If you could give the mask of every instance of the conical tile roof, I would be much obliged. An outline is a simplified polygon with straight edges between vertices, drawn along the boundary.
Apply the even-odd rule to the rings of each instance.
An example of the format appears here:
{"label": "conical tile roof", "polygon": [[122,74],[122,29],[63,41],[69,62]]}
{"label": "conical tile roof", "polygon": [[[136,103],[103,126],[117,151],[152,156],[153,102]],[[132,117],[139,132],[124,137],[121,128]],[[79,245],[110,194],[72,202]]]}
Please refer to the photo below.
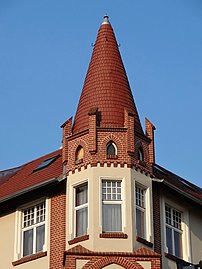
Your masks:
{"label": "conical tile roof", "polygon": [[117,42],[111,25],[108,20],[108,16],[104,16],[104,20],[99,29],[92,56],[78,105],[73,127],[73,133],[75,133],[88,129],[89,123],[88,113],[93,110],[98,109],[99,117],[100,121],[98,126],[102,127],[124,127],[124,113],[125,109],[129,112],[135,114],[135,129],[141,133],[143,133],[141,125],[134,101],[125,70],[120,54]]}

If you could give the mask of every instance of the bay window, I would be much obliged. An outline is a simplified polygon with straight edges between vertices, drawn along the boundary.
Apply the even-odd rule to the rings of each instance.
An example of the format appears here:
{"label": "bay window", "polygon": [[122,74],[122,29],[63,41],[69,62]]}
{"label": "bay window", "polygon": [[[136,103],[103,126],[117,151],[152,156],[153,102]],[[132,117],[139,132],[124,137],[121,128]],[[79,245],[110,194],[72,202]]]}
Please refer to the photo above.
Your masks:
{"label": "bay window", "polygon": [[103,232],[121,232],[122,230],[122,200],[121,185],[122,183],[119,179],[118,181],[112,180],[102,180],[102,228]]}
{"label": "bay window", "polygon": [[75,235],[76,237],[80,236],[85,235],[87,234],[88,220],[88,184],[86,183],[75,188]]}

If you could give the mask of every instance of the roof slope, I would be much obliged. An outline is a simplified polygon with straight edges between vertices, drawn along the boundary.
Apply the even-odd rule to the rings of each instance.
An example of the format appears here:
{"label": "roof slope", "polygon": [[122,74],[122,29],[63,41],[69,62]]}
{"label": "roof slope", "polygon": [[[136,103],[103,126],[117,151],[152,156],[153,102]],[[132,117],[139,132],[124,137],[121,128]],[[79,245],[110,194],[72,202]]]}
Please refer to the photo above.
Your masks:
{"label": "roof slope", "polygon": [[184,195],[198,203],[202,205],[202,188],[201,188],[182,178],[175,174],[160,166],[156,164],[154,166],[154,175],[158,178],[159,178],[163,179],[163,183],[168,186],[174,189],[178,192]]}
{"label": "roof slope", "polygon": [[93,52],[84,84],[77,109],[73,129],[73,133],[76,133],[88,129],[88,113],[97,107],[100,118],[99,127],[124,127],[124,108],[135,115],[135,125],[136,131],[143,133],[141,125],[130,87],[124,66],[120,54],[117,42],[111,25],[106,15],[103,22],[100,27],[97,38],[95,43]]}
{"label": "roof slope", "polygon": [[[51,179],[57,178],[62,175],[62,164],[61,149],[51,153],[25,164],[20,167],[16,169],[10,169],[6,171],[15,171],[13,173],[9,173],[5,178],[5,171],[0,172],[0,200],[10,196],[11,195],[19,193],[32,187],[47,181]],[[41,169],[36,168],[46,160],[51,158],[57,155],[57,157],[53,162]]]}

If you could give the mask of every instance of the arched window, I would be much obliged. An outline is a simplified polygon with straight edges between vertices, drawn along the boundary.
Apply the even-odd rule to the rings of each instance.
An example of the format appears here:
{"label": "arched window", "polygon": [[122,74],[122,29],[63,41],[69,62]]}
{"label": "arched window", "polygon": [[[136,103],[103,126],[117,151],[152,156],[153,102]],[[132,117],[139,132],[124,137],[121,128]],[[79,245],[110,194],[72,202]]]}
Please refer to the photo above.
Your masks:
{"label": "arched window", "polygon": [[76,162],[80,162],[83,161],[84,154],[84,150],[82,146],[78,146],[77,150],[76,151]]}
{"label": "arched window", "polygon": [[116,156],[117,155],[117,151],[116,146],[111,140],[107,145],[106,150],[106,154],[110,156]]}
{"label": "arched window", "polygon": [[141,146],[138,150],[138,160],[143,161],[144,161],[144,156],[142,147]]}

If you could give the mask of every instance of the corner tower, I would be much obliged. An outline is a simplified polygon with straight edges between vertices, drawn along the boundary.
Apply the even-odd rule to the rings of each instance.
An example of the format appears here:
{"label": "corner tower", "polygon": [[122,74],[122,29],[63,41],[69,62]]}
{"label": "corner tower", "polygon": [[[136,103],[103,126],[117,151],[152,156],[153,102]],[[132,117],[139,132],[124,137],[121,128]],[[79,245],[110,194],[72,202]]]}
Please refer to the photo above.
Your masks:
{"label": "corner tower", "polygon": [[[146,261],[150,269],[159,268],[159,256],[153,252],[152,207],[152,164],[154,160],[154,147],[153,140],[154,126],[146,119],[146,134],[143,132],[126,73],[112,27],[106,15],[99,30],[74,120],[71,118],[62,125],[63,131],[63,159],[64,171],[67,177],[67,202],[66,206],[68,219],[66,226],[66,250],[64,260],[66,268],[101,268],[100,265],[116,264],[120,268],[143,268],[140,264]],[[124,255],[119,259],[114,257],[117,252],[117,256]],[[139,205],[135,201],[137,196]],[[145,249],[145,244],[150,249]]]}
{"label": "corner tower", "polygon": [[[150,136],[144,134],[125,70],[121,57],[114,32],[107,16],[105,16],[98,32],[91,59],[80,98],[73,124],[71,118],[62,125],[63,129],[63,160],[67,165],[67,172],[88,165],[95,166],[99,163],[104,166],[104,163],[125,166],[141,166],[141,169],[151,171],[152,156],[154,155],[151,145],[152,140]],[[78,156],[79,147],[83,153],[82,158]],[[110,147],[112,151],[109,151]]]}

